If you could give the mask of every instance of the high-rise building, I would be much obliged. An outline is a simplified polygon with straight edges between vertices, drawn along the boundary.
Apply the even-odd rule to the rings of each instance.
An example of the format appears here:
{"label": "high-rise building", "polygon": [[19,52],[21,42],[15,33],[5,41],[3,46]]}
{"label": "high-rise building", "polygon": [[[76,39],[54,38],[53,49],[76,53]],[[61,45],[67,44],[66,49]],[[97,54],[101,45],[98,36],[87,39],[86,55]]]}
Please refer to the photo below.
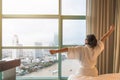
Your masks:
{"label": "high-rise building", "polygon": [[[43,56],[42,49],[35,49],[35,53],[33,54],[34,56],[33,57],[34,59],[38,58],[42,58]],[[42,46],[42,42],[35,42],[35,46]]]}
{"label": "high-rise building", "polygon": [[58,45],[58,34],[56,33],[54,33],[54,45]]}
{"label": "high-rise building", "polygon": [[[19,58],[23,56],[23,50],[21,49],[13,49],[12,52],[11,58],[16,59],[14,58]],[[19,40],[18,35],[14,35],[13,40],[13,46],[22,46],[22,44],[19,44]]]}

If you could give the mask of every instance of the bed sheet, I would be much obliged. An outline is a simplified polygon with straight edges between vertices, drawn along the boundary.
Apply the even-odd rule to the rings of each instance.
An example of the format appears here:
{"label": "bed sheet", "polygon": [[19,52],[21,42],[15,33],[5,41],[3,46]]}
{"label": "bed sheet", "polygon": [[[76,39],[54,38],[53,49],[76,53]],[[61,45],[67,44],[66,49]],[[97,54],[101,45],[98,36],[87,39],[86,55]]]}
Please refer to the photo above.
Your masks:
{"label": "bed sheet", "polygon": [[71,75],[68,79],[69,80],[120,80],[120,73],[114,73],[110,74],[106,74],[100,75],[98,77],[84,76]]}

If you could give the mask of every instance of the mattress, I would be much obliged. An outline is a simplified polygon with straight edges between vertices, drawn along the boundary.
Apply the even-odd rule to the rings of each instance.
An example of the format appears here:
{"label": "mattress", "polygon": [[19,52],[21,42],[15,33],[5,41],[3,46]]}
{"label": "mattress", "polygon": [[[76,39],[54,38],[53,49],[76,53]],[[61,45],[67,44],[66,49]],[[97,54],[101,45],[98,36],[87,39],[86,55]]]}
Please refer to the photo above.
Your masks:
{"label": "mattress", "polygon": [[100,75],[98,77],[84,76],[71,75],[68,79],[69,80],[120,80],[120,73],[114,73],[110,74],[106,74]]}

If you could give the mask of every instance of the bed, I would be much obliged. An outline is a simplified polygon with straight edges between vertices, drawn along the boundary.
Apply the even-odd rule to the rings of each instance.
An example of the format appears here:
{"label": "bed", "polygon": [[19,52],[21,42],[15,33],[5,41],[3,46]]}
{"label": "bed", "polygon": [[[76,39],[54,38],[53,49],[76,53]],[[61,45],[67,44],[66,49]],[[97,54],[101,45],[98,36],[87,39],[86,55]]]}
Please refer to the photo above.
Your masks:
{"label": "bed", "polygon": [[72,75],[67,79],[70,80],[120,80],[120,73],[112,73],[110,74],[106,74],[100,75],[97,77],[83,76],[78,76]]}

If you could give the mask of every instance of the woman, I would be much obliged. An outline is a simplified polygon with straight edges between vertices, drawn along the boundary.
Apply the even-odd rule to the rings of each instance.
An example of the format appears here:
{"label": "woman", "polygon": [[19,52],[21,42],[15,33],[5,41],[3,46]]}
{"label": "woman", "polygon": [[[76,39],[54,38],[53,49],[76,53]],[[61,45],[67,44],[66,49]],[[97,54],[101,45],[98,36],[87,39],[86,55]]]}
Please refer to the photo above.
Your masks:
{"label": "woman", "polygon": [[96,67],[95,66],[97,62],[97,58],[104,49],[104,43],[107,38],[108,37],[109,37],[114,30],[114,26],[111,26],[109,30],[105,33],[101,39],[97,41],[96,37],[92,34],[88,35],[87,36],[85,40],[85,46],[79,46],[73,47],[63,48],[59,50],[50,50],[51,55],[52,54],[64,52],[68,52],[67,54],[68,58],[73,59],[78,59],[80,62],[82,67],[80,67],[80,68],[76,74],[74,75],[78,76],[82,76],[80,75],[85,76],[98,76],[98,71]]}

